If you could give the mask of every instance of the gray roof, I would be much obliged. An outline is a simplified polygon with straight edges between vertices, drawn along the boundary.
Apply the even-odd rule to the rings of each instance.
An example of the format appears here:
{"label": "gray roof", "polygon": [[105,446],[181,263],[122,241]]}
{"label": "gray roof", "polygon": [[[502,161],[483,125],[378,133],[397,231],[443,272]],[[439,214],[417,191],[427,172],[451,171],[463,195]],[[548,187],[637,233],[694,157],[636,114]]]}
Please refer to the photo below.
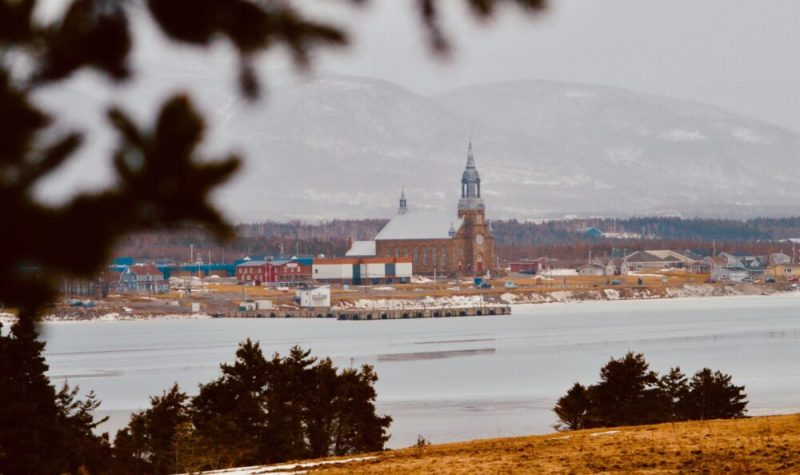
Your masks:
{"label": "gray roof", "polygon": [[237,265],[237,267],[251,267],[262,266],[266,264],[266,260],[249,260],[251,261],[247,261],[240,263],[242,264]]}
{"label": "gray roof", "polygon": [[346,252],[346,256],[351,257],[361,257],[376,256],[376,246],[375,241],[354,241],[352,244],[350,249]]}
{"label": "gray roof", "polygon": [[450,239],[449,232],[451,225],[457,230],[460,228],[463,220],[458,218],[455,212],[449,211],[426,211],[410,210],[406,213],[394,216],[375,237],[375,240]]}

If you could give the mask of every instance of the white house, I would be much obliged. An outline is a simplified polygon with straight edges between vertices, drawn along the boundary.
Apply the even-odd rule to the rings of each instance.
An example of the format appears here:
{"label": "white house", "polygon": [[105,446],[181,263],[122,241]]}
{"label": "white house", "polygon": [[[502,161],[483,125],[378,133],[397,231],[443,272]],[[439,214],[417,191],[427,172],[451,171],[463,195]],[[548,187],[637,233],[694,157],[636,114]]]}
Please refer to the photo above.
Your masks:
{"label": "white house", "polygon": [[296,300],[302,308],[330,308],[331,304],[331,290],[329,285],[306,289],[299,289],[296,293]]}

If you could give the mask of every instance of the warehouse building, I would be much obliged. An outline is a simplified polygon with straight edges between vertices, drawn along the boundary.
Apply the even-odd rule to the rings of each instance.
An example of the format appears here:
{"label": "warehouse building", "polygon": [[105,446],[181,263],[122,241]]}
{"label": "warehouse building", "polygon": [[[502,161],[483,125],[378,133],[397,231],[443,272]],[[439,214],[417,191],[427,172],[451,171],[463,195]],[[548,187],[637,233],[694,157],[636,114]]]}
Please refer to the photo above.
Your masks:
{"label": "warehouse building", "polygon": [[397,258],[383,257],[346,257],[344,258],[325,258],[315,259],[313,263],[312,277],[314,281],[323,282],[333,282],[359,285],[364,284],[372,284],[406,282],[412,277],[413,267],[411,259],[401,257]]}

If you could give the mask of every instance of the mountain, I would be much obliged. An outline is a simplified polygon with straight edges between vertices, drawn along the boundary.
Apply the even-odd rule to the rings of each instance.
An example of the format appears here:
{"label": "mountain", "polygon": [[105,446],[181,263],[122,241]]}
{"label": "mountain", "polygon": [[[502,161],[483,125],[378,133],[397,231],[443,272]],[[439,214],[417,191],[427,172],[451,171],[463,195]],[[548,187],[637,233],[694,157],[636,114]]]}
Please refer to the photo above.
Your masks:
{"label": "mountain", "polygon": [[[374,79],[330,75],[271,88],[266,99],[254,105],[238,99],[227,83],[206,77],[194,91],[213,127],[207,150],[239,149],[248,159],[243,170],[215,196],[234,221],[387,217],[393,214],[403,185],[411,208],[453,209],[459,196],[459,181],[471,137],[490,218],[542,218],[575,215],[627,216],[644,214],[736,217],[797,214],[795,204],[800,202],[800,175],[795,164],[800,153],[800,136],[781,128],[701,104],[600,86],[539,81],[482,84],[430,97],[414,93],[394,83]],[[99,108],[89,89],[62,92],[49,101],[67,105],[76,120]],[[111,146],[91,123],[94,155]],[[143,116],[147,109],[130,100],[123,102]]]}

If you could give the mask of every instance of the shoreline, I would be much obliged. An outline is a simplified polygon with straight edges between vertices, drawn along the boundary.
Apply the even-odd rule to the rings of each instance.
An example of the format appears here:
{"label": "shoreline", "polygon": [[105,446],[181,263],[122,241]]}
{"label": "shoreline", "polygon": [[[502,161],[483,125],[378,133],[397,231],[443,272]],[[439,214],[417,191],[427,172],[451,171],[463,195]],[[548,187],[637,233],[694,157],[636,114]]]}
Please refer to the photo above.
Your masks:
{"label": "shoreline", "polygon": [[[705,284],[686,284],[682,286],[656,290],[645,288],[600,288],[596,290],[560,290],[548,292],[505,292],[499,298],[484,302],[481,295],[455,295],[443,297],[422,296],[417,299],[363,299],[341,302],[335,309],[356,309],[395,310],[401,308],[418,308],[431,307],[452,308],[467,304],[491,306],[502,305],[510,305],[512,309],[531,306],[546,304],[574,305],[589,302],[612,302],[654,300],[671,300],[749,297],[789,297],[793,295],[800,295],[800,290],[794,289],[785,290],[769,286],[753,284],[744,284],[720,286]],[[212,319],[211,315],[202,312],[198,313],[150,312],[145,311],[135,312],[125,311],[123,305],[101,301],[97,308],[76,310],[65,308],[62,314],[52,313],[43,317],[42,322],[55,323],[108,322]],[[7,313],[0,313],[0,323],[9,327],[16,319],[15,315]]]}

